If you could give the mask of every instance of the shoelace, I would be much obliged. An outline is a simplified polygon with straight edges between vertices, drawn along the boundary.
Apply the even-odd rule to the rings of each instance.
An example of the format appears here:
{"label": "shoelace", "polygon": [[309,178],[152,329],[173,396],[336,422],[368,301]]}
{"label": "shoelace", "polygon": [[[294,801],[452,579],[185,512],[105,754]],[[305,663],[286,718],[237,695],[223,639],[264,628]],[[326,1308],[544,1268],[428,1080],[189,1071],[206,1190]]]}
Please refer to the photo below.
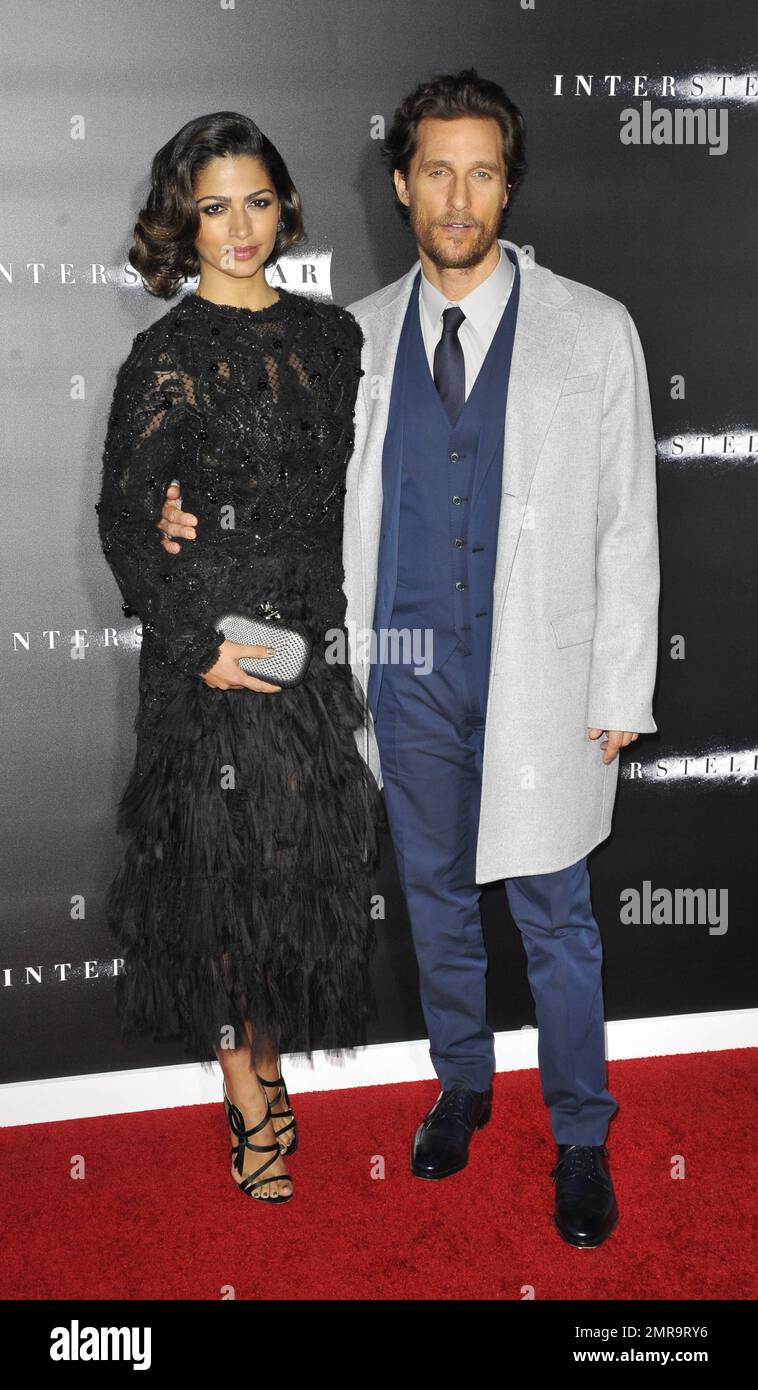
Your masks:
{"label": "shoelace", "polygon": [[470,1104],[466,1092],[460,1088],[454,1088],[447,1092],[444,1092],[434,1108],[433,1114],[430,1118],[432,1123],[437,1119],[452,1113],[454,1118],[466,1127],[469,1127],[463,1113],[469,1110]]}
{"label": "shoelace", "polygon": [[[597,1154],[593,1146],[572,1146],[566,1152],[552,1171],[551,1176],[553,1183],[559,1178],[563,1179],[571,1177],[585,1177],[607,1187],[607,1180],[598,1167]],[[607,1155],[607,1151],[604,1146],[599,1146],[602,1152]]]}

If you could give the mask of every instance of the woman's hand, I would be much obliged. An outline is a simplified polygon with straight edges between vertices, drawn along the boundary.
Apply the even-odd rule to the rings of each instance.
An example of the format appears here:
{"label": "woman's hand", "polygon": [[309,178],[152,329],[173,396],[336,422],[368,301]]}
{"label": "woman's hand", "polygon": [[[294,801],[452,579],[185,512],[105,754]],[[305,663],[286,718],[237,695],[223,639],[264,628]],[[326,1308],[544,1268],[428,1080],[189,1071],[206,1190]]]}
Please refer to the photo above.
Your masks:
{"label": "woman's hand", "polygon": [[251,657],[260,660],[271,656],[270,650],[267,646],[239,644],[225,639],[221,645],[218,659],[214,666],[199,677],[211,688],[226,690],[246,688],[260,692],[271,693],[281,691],[281,687],[248,675],[238,664],[241,658]]}

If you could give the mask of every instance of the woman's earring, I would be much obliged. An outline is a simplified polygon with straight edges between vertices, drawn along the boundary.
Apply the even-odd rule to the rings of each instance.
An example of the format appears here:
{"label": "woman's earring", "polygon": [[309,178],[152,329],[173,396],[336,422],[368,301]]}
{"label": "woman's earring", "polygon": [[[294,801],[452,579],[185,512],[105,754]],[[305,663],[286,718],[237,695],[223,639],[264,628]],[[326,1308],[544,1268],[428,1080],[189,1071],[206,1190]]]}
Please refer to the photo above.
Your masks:
{"label": "woman's earring", "polygon": [[284,227],[283,219],[279,218],[277,230],[282,231]]}

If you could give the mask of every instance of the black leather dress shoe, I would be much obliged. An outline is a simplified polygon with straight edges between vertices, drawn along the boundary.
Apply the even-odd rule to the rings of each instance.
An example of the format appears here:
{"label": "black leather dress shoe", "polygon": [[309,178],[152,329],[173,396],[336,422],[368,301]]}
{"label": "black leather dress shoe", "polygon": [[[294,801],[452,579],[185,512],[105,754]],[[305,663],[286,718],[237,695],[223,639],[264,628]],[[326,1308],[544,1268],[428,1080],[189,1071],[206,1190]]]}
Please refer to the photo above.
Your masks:
{"label": "black leather dress shoe", "polygon": [[558,1144],[558,1162],[551,1175],[556,1187],[554,1223],[563,1239],[574,1247],[598,1247],[614,1231],[619,1215],[608,1163],[608,1153],[605,1146],[586,1146]]}
{"label": "black leather dress shoe", "polygon": [[413,1175],[428,1179],[441,1179],[462,1170],[467,1165],[469,1143],[473,1131],[484,1126],[491,1116],[492,1088],[484,1092],[476,1092],[463,1085],[457,1085],[450,1089],[442,1091],[416,1131],[411,1149],[410,1167]]}

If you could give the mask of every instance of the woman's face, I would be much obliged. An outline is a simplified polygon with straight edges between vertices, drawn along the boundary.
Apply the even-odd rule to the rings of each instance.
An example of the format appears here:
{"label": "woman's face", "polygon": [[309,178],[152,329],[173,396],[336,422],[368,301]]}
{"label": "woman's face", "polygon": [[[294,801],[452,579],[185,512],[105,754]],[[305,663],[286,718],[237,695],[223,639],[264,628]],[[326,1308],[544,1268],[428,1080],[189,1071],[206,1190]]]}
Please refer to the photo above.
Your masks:
{"label": "woman's face", "polygon": [[215,157],[196,177],[193,191],[200,215],[199,231],[195,243],[200,261],[237,279],[252,279],[262,269],[274,245],[280,213],[280,204],[264,164],[258,158],[248,155]]}

